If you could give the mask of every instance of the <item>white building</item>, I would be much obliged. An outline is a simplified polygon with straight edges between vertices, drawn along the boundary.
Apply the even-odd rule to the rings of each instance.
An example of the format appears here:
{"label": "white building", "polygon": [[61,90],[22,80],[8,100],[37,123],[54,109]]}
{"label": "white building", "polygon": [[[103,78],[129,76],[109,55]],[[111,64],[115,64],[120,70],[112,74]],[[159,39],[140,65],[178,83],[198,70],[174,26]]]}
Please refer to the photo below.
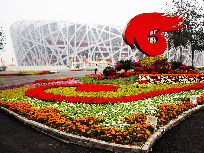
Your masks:
{"label": "white building", "polygon": [[[136,61],[140,58],[146,56],[137,49],[132,50],[123,40],[122,35],[123,30],[118,27],[105,25],[92,25],[73,23],[59,21],[19,21],[10,26],[10,31],[17,62],[19,66],[24,65],[65,65],[75,67],[79,64],[84,67],[89,67],[94,65],[97,63],[103,66],[108,64],[106,63],[114,64],[118,61],[122,59],[131,59]],[[179,59],[179,51],[166,51],[164,55],[170,60],[175,60]],[[196,65],[203,66],[204,57],[203,53],[196,52],[195,59]],[[185,51],[183,55],[184,63],[191,66],[191,56],[189,51]]]}

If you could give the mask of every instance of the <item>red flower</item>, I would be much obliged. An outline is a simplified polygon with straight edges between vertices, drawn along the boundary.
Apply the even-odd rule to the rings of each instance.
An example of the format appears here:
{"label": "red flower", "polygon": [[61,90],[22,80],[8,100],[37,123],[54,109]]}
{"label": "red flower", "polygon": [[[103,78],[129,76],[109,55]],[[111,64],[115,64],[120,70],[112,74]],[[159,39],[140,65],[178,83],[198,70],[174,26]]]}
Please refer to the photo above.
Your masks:
{"label": "red flower", "polygon": [[139,71],[134,72],[138,75],[139,74],[143,74]]}
{"label": "red flower", "polygon": [[146,80],[142,80],[137,82],[140,84],[146,84],[150,83]]}
{"label": "red flower", "polygon": [[117,78],[116,75],[111,75],[113,76],[107,76],[108,79],[116,79]]}
{"label": "red flower", "polygon": [[147,71],[143,71],[143,74],[148,74],[148,72]]}
{"label": "red flower", "polygon": [[81,85],[75,89],[75,91],[79,91],[92,92],[108,91],[113,91],[117,89],[117,86],[112,85],[98,84],[83,84]]}
{"label": "red flower", "polygon": [[[43,91],[49,88],[60,87],[74,87],[72,86],[78,87],[82,85],[80,84],[70,84],[50,85],[42,86],[38,87],[29,89],[26,91],[25,92],[26,95],[31,97],[43,100],[54,101],[65,101],[74,103],[79,102],[88,103],[93,104],[93,103],[97,104],[104,103],[113,103],[124,102],[128,102],[145,99],[148,98],[164,94],[172,93],[174,92],[190,90],[195,89],[204,88],[204,83],[200,83],[192,85],[178,88],[171,88],[164,90],[158,90],[146,93],[143,93],[130,96],[116,97],[90,97],[70,96],[66,96],[58,94],[54,94],[45,92]],[[91,84],[87,84],[87,86],[89,85]]]}
{"label": "red flower", "polygon": [[96,75],[98,76],[94,76],[93,79],[97,79],[102,80],[104,79],[104,76],[102,75]]}
{"label": "red flower", "polygon": [[159,72],[155,71],[150,72],[153,74],[159,74],[157,73]]}
{"label": "red flower", "polygon": [[54,79],[47,79],[35,80],[35,82],[40,83],[45,83],[52,82],[63,81],[72,80],[74,77],[70,78],[66,78]]}

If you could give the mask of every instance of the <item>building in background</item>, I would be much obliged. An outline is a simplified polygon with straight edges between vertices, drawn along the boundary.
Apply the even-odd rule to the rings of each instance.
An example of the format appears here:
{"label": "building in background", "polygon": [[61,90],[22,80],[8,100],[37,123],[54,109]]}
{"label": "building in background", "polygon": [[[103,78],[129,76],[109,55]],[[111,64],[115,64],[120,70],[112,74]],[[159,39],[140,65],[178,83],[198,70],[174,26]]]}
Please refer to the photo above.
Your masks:
{"label": "building in background", "polygon": [[[71,67],[92,67],[96,64],[99,64],[99,66],[106,66],[108,63],[113,65],[120,60],[131,59],[135,61],[145,56],[145,55],[136,49],[132,50],[123,40],[122,31],[119,27],[106,25],[90,25],[86,24],[72,23],[61,21],[19,21],[10,26],[10,32],[17,61],[18,66],[29,65],[29,66],[36,65],[42,66],[45,65],[65,65]],[[163,54],[170,60],[178,60],[180,56],[179,51],[175,51],[169,50]],[[199,66],[203,66],[204,57],[202,53],[196,51],[195,61],[196,61],[195,65]],[[191,54],[189,50],[185,50],[183,54],[183,59],[185,64],[190,65],[191,61]]]}

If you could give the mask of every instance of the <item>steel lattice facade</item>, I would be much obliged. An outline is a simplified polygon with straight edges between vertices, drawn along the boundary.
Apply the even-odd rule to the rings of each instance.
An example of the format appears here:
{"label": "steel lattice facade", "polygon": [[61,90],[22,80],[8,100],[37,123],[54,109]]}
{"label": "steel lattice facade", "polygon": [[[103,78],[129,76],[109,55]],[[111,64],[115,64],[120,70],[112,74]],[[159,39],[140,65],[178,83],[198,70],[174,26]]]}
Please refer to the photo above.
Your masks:
{"label": "steel lattice facade", "polygon": [[[118,27],[114,26],[102,25],[93,25],[73,23],[66,22],[60,21],[59,22],[53,21],[19,21],[10,26],[10,32],[17,61],[18,65],[67,65],[75,67],[76,65],[81,64],[81,66],[90,66],[96,63],[102,64],[109,63],[113,64],[118,61],[122,59],[130,59],[135,60],[146,56],[136,49],[132,50],[129,46],[124,43],[122,36],[122,30]],[[180,51],[166,51],[164,55],[170,60],[178,60],[180,55],[179,56]],[[196,51],[195,57],[196,65],[200,66],[204,65],[203,61],[204,57],[202,53]],[[184,55],[183,53],[184,64],[190,65],[191,58],[190,53],[188,49]]]}

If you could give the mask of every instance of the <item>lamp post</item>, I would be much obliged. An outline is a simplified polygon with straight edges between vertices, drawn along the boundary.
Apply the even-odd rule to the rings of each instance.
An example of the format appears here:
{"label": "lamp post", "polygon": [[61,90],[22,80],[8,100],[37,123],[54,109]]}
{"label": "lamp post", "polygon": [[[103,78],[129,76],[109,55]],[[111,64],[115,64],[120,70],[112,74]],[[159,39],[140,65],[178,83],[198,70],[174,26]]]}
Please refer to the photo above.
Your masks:
{"label": "lamp post", "polygon": [[46,67],[48,64],[48,57],[47,56],[43,59],[45,59]]}
{"label": "lamp post", "polygon": [[83,58],[84,64],[84,66],[82,67],[86,68],[86,57],[85,54]]}
{"label": "lamp post", "polygon": [[34,66],[36,66],[36,57],[34,56],[33,58]]}
{"label": "lamp post", "polygon": [[3,64],[3,58],[0,58],[1,63]]}
{"label": "lamp post", "polygon": [[57,57],[58,65],[59,67],[60,63],[61,58],[59,57]]}
{"label": "lamp post", "polygon": [[112,56],[110,56],[110,61],[112,64]]}
{"label": "lamp post", "polygon": [[122,55],[122,60],[126,59],[125,58],[125,55]]}
{"label": "lamp post", "polygon": [[24,56],[23,59],[24,67],[26,64],[26,56]]}
{"label": "lamp post", "polygon": [[11,58],[12,64],[14,64],[14,58],[13,57]]}
{"label": "lamp post", "polygon": [[74,56],[72,56],[71,61],[71,66],[72,64],[71,68],[74,68]]}

